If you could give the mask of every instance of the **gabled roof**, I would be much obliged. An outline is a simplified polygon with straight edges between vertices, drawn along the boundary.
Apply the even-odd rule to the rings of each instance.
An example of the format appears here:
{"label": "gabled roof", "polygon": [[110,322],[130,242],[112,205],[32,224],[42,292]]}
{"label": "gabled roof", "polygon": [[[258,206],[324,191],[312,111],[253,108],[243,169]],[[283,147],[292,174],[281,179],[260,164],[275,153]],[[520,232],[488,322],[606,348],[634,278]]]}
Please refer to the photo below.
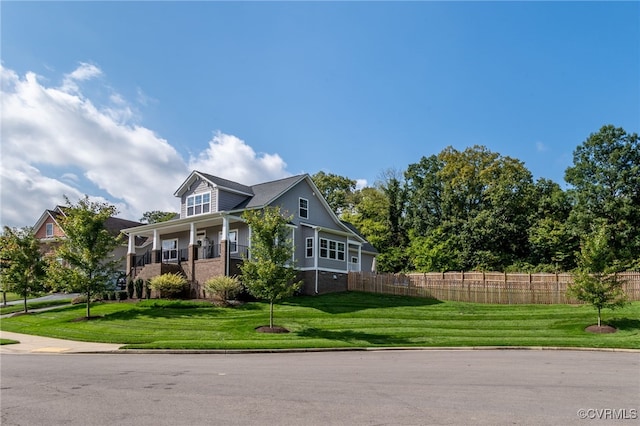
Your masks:
{"label": "gabled roof", "polygon": [[213,186],[221,188],[230,191],[250,196],[254,195],[250,187],[239,183],[194,170],[178,189],[177,189],[173,196],[179,197],[183,195],[198,178],[203,179]]}
{"label": "gabled roof", "polygon": [[[116,217],[108,217],[105,222],[105,227],[109,232],[111,234],[117,237],[123,229],[142,225],[142,223]],[[59,217],[65,215],[64,211],[66,207],[58,205],[52,210],[45,210],[34,226],[34,231],[36,232],[40,229],[49,216],[53,219],[58,227],[64,232],[64,229],[59,225],[58,220]],[[145,238],[141,238],[140,241],[136,238],[136,244],[144,242]]]}
{"label": "gabled roof", "polygon": [[268,205],[305,178],[308,175],[299,175],[254,185],[250,188],[253,194],[251,198],[239,204],[235,209],[251,209],[262,208]]}
{"label": "gabled roof", "polygon": [[57,206],[52,210],[48,210],[50,209],[45,210],[33,227],[34,232],[37,232],[41,228],[48,218],[52,218],[59,227],[58,220],[57,220],[59,216],[64,214],[61,206]]}

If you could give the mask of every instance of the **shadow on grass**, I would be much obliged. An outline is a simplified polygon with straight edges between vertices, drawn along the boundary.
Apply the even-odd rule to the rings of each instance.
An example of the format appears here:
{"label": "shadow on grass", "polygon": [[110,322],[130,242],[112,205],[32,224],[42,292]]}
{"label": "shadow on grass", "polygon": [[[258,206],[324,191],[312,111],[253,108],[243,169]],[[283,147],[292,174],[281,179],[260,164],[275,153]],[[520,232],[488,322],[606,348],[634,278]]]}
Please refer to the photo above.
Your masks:
{"label": "shadow on grass", "polygon": [[282,303],[292,306],[297,306],[316,309],[332,314],[350,313],[368,309],[402,307],[417,307],[441,304],[442,302],[436,299],[366,293],[360,292],[341,292],[315,296],[299,296],[288,299]]}
{"label": "shadow on grass", "polygon": [[101,321],[108,321],[133,320],[137,318],[156,318],[171,319],[189,317],[193,318],[202,317],[207,317],[226,316],[235,312],[259,310],[260,305],[248,303],[233,307],[214,306],[216,305],[206,302],[195,302],[179,300],[174,301],[158,299],[157,301],[146,301],[143,303],[131,305],[130,309],[107,313],[102,316]]}
{"label": "shadow on grass", "polygon": [[614,327],[619,330],[630,331],[636,331],[640,330],[640,320],[638,319],[620,318],[616,318],[608,321],[603,321],[608,325]]}
{"label": "shadow on grass", "polygon": [[410,340],[389,335],[381,334],[371,334],[362,332],[347,330],[339,331],[323,330],[315,328],[307,328],[301,331],[295,333],[301,337],[316,339],[324,339],[334,341],[340,341],[355,345],[361,345],[363,341],[371,345],[387,345],[391,346],[410,345],[414,344]]}

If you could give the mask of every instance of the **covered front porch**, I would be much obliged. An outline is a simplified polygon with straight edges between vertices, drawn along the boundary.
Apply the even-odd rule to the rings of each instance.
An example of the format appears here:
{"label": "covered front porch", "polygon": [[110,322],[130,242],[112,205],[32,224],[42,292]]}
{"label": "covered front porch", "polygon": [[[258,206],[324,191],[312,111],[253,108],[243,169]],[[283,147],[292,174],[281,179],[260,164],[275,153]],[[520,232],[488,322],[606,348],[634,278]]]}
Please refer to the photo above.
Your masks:
{"label": "covered front porch", "polygon": [[[139,278],[146,280],[165,273],[182,273],[190,283],[190,295],[197,298],[203,297],[202,284],[210,278],[222,275],[235,275],[239,273],[239,265],[248,255],[249,230],[243,219],[237,216],[217,213],[200,217],[180,219],[122,230],[129,238],[127,257],[127,278],[134,280]],[[135,242],[142,239],[146,242],[137,248]]]}

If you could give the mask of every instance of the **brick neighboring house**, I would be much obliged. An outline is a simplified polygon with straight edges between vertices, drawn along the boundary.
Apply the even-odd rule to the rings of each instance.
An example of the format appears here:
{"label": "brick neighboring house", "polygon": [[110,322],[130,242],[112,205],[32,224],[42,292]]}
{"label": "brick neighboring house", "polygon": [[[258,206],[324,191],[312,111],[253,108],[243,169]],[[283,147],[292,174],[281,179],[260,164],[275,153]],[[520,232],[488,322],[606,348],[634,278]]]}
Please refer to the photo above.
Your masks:
{"label": "brick neighboring house", "polygon": [[[180,199],[180,216],[170,221],[121,229],[129,238],[129,249],[127,255],[127,271],[130,278],[148,279],[161,274],[178,272],[184,274],[190,283],[192,297],[203,297],[202,284],[210,278],[222,275],[240,275],[239,265],[250,253],[250,228],[242,218],[243,211],[259,210],[269,206],[278,207],[288,216],[293,216],[289,225],[294,246],[294,262],[304,282],[302,293],[315,294],[346,290],[348,271],[374,271],[377,252],[352,226],[341,221],[332,210],[308,174],[304,174],[249,186],[194,170],[173,194]],[[137,241],[145,237],[148,250],[142,255],[136,254]]]}
{"label": "brick neighboring house", "polygon": [[[35,236],[40,242],[42,252],[46,254],[54,250],[58,243],[58,239],[64,238],[65,234],[59,223],[58,219],[65,214],[65,206],[57,206],[51,210],[45,210],[33,228]],[[115,217],[109,217],[105,223],[105,227],[112,235],[117,236],[121,234],[121,229],[142,225],[142,223]],[[115,259],[119,259],[118,271],[125,275],[126,273],[126,257],[128,249],[128,245],[126,241],[122,244],[114,249],[110,256]],[[139,238],[136,242],[139,246],[144,245],[144,239]]]}

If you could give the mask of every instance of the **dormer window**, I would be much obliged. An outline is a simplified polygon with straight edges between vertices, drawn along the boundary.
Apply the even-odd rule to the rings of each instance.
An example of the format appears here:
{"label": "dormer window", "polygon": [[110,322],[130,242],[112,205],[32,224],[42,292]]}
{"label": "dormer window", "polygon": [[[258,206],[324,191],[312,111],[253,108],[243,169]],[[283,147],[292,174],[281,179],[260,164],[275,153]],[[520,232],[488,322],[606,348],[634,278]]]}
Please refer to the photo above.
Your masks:
{"label": "dormer window", "polygon": [[46,226],[46,237],[49,238],[54,236],[54,230],[53,223],[47,223]]}
{"label": "dormer window", "polygon": [[197,215],[208,213],[210,212],[211,193],[203,193],[202,194],[198,194],[187,197],[187,201],[186,214],[187,217]]}
{"label": "dormer window", "polygon": [[299,198],[299,217],[304,219],[308,219],[308,200],[303,198]]}

